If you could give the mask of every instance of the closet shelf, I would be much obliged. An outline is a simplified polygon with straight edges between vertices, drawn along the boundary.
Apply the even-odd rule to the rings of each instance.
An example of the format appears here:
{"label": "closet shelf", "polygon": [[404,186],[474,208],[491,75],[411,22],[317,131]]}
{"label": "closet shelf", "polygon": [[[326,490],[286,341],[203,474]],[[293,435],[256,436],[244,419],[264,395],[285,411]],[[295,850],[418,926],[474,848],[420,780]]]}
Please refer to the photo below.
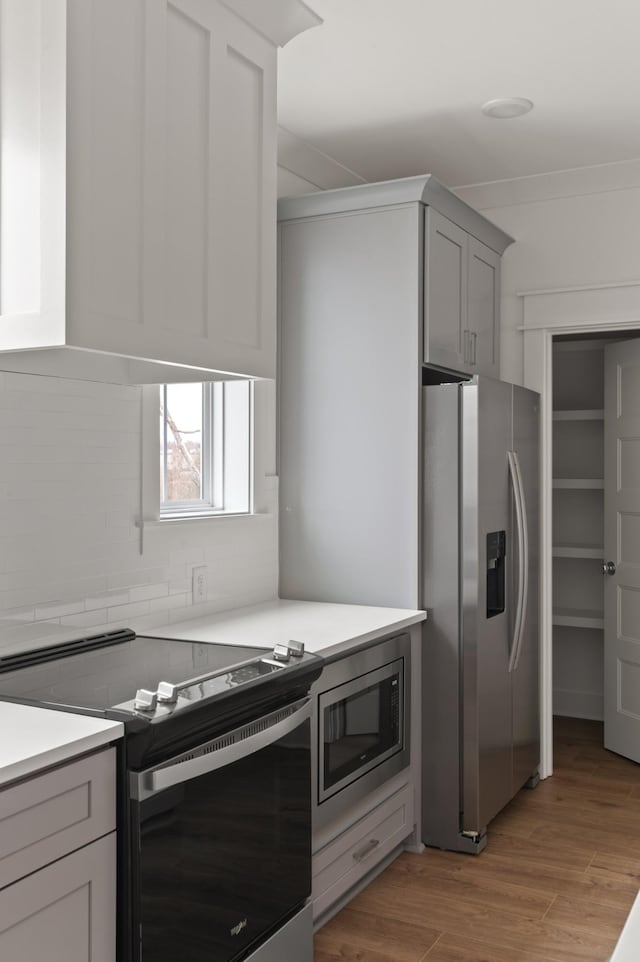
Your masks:
{"label": "closet shelf", "polygon": [[592,478],[553,478],[553,489],[604,489],[604,479]]}
{"label": "closet shelf", "polygon": [[579,409],[575,410],[553,410],[553,420],[564,421],[604,420],[604,409]]}
{"label": "closet shelf", "polygon": [[570,544],[563,544],[559,545],[553,545],[553,557],[562,558],[595,559],[599,560],[604,559],[604,547],[600,545]]}
{"label": "closet shelf", "polygon": [[604,629],[604,612],[581,609],[553,608],[553,625],[558,626],[598,629]]}

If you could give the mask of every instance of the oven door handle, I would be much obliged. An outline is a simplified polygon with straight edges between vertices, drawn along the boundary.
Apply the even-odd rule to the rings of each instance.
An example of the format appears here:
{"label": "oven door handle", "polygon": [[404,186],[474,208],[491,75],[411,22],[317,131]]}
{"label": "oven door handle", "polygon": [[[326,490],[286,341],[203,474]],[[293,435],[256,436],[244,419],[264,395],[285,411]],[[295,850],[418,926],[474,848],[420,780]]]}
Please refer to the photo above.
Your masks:
{"label": "oven door handle", "polygon": [[[270,716],[251,722],[227,736],[227,740],[234,737],[233,742],[191,759],[174,763],[152,770],[132,775],[131,786],[132,796],[140,801],[167,789],[211,772],[240,760],[271,745],[292,732],[312,715],[311,698],[307,697],[293,704],[295,710],[284,719],[269,724]],[[265,727],[260,731],[250,734],[259,725],[264,723]],[[280,710],[273,713],[276,717],[281,714]]]}

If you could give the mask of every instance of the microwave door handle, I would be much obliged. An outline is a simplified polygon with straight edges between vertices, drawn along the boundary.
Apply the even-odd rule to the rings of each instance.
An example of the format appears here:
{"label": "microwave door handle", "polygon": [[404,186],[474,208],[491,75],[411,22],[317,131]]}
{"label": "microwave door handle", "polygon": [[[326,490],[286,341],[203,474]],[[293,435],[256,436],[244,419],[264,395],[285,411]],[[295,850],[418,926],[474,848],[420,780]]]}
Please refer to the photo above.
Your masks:
{"label": "microwave door handle", "polygon": [[[296,704],[300,707],[285,719],[237,742],[193,759],[135,775],[137,796],[140,800],[198,777],[209,773],[247,757],[256,752],[271,745],[292,732],[311,716],[311,698],[306,698]],[[253,721],[247,727],[257,724]]]}
{"label": "microwave door handle", "polygon": [[521,481],[517,454],[513,451],[507,452],[510,479],[513,487],[518,547],[518,589],[512,641],[510,652],[508,669],[510,673],[515,670],[522,627],[525,596],[526,563],[524,529],[525,522],[523,516],[523,503],[521,497]]}

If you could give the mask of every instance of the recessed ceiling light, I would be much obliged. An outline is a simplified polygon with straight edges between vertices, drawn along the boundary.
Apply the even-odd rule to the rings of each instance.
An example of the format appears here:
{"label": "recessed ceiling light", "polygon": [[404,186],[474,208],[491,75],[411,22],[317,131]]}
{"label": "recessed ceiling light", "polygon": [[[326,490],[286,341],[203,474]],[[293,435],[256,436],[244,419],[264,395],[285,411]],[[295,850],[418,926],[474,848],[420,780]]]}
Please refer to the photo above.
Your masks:
{"label": "recessed ceiling light", "polygon": [[488,101],[482,107],[482,112],[487,116],[498,119],[508,119],[520,116],[527,113],[532,109],[534,105],[530,99],[513,97],[515,98],[501,98]]}

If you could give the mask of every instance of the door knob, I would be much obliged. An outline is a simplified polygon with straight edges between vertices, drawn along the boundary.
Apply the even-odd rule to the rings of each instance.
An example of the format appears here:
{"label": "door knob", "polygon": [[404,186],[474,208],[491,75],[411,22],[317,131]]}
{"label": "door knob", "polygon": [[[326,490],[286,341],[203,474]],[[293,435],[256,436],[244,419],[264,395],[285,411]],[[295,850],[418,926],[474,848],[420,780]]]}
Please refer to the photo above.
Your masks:
{"label": "door knob", "polygon": [[602,565],[603,574],[608,574],[606,575],[613,576],[616,572],[616,567],[615,563],[611,561],[607,561]]}

